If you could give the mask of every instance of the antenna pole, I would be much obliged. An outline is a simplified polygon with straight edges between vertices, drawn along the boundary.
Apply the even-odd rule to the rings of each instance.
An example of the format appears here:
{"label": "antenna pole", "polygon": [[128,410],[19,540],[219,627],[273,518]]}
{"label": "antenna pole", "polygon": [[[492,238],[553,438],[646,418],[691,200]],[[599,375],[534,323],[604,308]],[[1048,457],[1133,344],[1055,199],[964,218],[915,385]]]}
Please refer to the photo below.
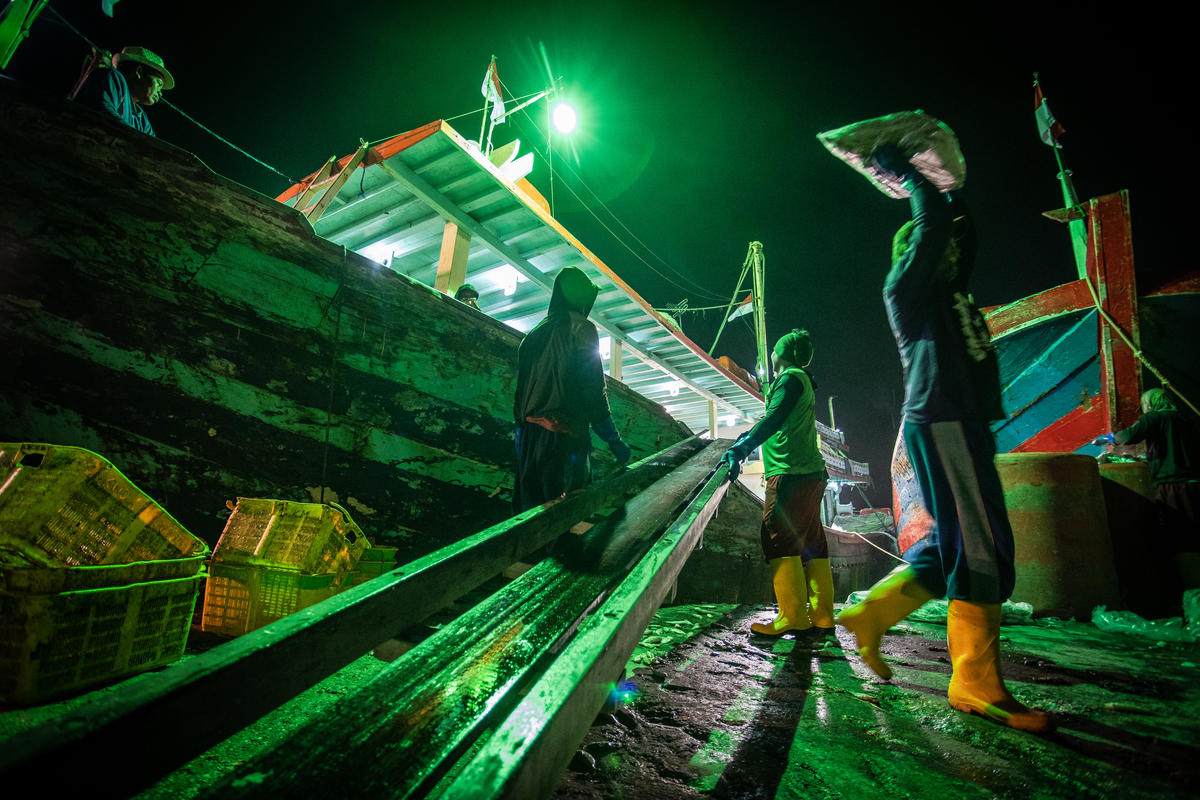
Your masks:
{"label": "antenna pole", "polygon": [[761,388],[769,385],[772,376],[766,338],[765,317],[765,263],[762,242],[750,242],[750,257],[752,262],[754,317],[754,322],[758,361],[758,376]]}

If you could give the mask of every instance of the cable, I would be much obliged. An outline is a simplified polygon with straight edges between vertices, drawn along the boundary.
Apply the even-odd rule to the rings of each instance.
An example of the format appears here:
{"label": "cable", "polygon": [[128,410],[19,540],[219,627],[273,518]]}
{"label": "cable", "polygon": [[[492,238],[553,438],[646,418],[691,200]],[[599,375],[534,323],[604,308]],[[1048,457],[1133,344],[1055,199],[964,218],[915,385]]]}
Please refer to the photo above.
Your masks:
{"label": "cable", "polygon": [[190,122],[231,148],[265,168],[288,180],[292,184],[296,184],[300,181],[286,174],[269,164],[254,156],[213,131],[164,98],[158,101],[170,108]]}
{"label": "cable", "polygon": [[856,536],[867,544],[885,554],[891,558],[902,563],[907,563],[904,559],[877,545],[858,532],[831,528],[827,527],[826,529],[836,534],[843,535]]}

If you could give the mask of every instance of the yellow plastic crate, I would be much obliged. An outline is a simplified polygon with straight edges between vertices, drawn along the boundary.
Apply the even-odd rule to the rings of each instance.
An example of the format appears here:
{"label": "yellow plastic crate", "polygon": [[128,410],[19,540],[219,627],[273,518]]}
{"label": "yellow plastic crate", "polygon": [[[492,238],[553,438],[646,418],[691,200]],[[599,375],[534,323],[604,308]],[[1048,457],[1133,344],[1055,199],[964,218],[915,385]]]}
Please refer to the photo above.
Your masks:
{"label": "yellow plastic crate", "polygon": [[17,594],[0,590],[0,702],[13,705],[31,705],[113,681],[178,660],[183,655],[203,573],[186,577],[47,594]]}
{"label": "yellow plastic crate", "polygon": [[31,567],[89,566],[184,558],[206,554],[209,549],[104,458],[83,448],[32,443],[0,443],[0,565]]}
{"label": "yellow plastic crate", "polygon": [[108,682],[177,660],[183,653],[197,598],[208,548],[101,456],[82,448],[31,443],[0,443],[0,703],[30,704]]}
{"label": "yellow plastic crate", "polygon": [[269,624],[333,596],[348,587],[335,582],[336,575],[306,575],[298,572],[259,566],[243,566],[226,564],[214,561],[211,565],[203,606],[201,628],[207,632],[238,636]]}
{"label": "yellow plastic crate", "polygon": [[200,628],[205,631],[239,636],[328,598],[351,585],[350,579],[364,554],[370,552],[371,545],[345,509],[334,504],[304,503],[269,499],[239,498],[213,553]]}

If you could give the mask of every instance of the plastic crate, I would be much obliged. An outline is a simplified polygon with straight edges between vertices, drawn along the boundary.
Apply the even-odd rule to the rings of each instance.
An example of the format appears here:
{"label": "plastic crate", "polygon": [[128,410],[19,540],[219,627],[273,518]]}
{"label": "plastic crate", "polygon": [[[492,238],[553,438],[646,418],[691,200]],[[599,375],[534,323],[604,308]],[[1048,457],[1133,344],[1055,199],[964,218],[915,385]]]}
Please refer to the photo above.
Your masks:
{"label": "plastic crate", "polygon": [[294,571],[311,575],[336,574],[339,583],[371,545],[345,509],[335,504],[305,503],[269,499],[239,498],[213,551],[213,561],[227,564],[260,566]]}
{"label": "plastic crate", "polygon": [[[186,577],[46,594],[14,593],[0,590],[0,702],[15,705],[31,705],[174,662],[183,655],[203,573]],[[129,567],[116,567],[110,578]]]}
{"label": "plastic crate", "polygon": [[259,566],[238,566],[213,561],[211,565],[203,606],[201,628],[207,632],[238,636],[269,624],[333,596],[348,587],[335,582],[335,575],[306,575],[298,572]]}
{"label": "plastic crate", "polygon": [[0,443],[0,565],[27,567],[89,566],[184,558],[206,554],[209,549],[104,458],[83,448],[43,444]]}
{"label": "plastic crate", "polygon": [[239,498],[212,555],[201,623],[203,631],[232,635],[241,635],[326,599],[351,585],[349,580],[360,560],[372,547],[346,510],[334,504],[303,503],[269,499]]}
{"label": "plastic crate", "polygon": [[29,704],[111,681],[176,660],[183,654],[209,549],[101,456],[82,448],[32,443],[0,443],[0,702]]}
{"label": "plastic crate", "polygon": [[365,552],[346,582],[346,586],[355,586],[396,569],[396,559],[398,548],[386,546],[373,545],[370,549]]}

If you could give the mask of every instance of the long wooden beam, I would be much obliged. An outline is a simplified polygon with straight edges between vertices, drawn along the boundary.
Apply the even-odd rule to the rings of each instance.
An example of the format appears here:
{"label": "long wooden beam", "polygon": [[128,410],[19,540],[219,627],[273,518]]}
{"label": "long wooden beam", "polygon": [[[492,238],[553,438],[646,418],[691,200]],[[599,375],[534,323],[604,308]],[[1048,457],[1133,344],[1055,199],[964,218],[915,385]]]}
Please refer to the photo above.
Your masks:
{"label": "long wooden beam", "polygon": [[471,759],[443,795],[444,800],[502,797],[522,800],[549,797],[586,731],[602,707],[643,631],[670,589],[728,487],[727,468],[723,464],[716,469],[695,498],[606,601],[580,627],[577,634],[491,738]]}
{"label": "long wooden beam", "polygon": [[[0,756],[0,782],[15,786],[54,775],[57,786],[97,795],[96,775],[107,776],[105,791],[122,797],[141,789],[360,656],[407,625],[414,624],[468,592],[623,495],[647,486],[705,445],[694,436],[665,449],[577,495],[526,512],[293,615],[155,674],[144,676],[108,696],[59,719],[40,725],[7,744]],[[135,761],[127,759],[130,752],[139,753]],[[219,698],[220,713],[213,708]]]}
{"label": "long wooden beam", "polygon": [[528,688],[560,654],[584,618],[651,547],[655,536],[673,519],[695,488],[711,474],[725,447],[715,443],[623,504],[580,537],[565,537],[548,558],[402,656],[322,717],[284,742],[247,762],[207,791],[204,796],[232,800],[257,796],[263,785],[279,796],[421,796],[518,703]]}

